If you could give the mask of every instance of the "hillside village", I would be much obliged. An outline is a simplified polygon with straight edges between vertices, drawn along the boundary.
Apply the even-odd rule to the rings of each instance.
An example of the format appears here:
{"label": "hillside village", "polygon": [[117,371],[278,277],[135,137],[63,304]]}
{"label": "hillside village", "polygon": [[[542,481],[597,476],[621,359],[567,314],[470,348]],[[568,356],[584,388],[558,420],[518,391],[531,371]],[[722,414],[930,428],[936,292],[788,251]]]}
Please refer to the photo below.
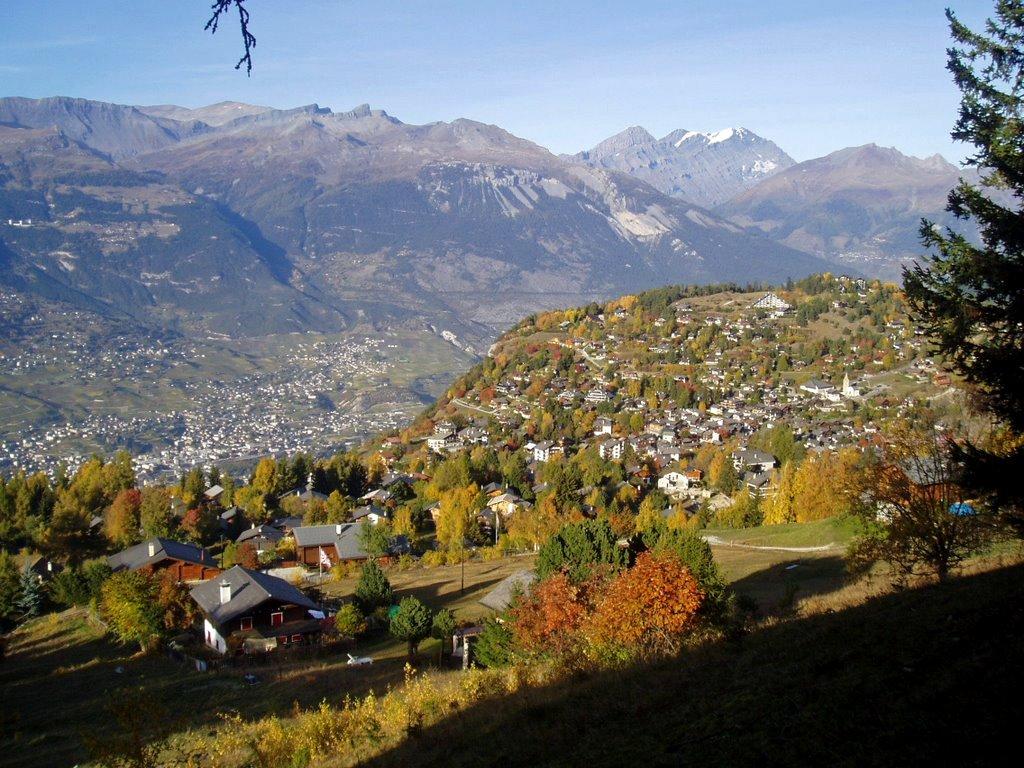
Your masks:
{"label": "hillside village", "polygon": [[[0,768],[210,768],[611,767],[991,766],[1013,764],[1024,707],[1024,486],[1024,98],[1024,0],[953,4],[942,17],[923,3],[845,4],[841,12],[800,3],[565,7],[548,3],[461,7],[313,4],[213,0],[193,14],[165,2],[132,14],[28,2],[4,22],[14,43],[0,67],[21,95],[0,102]],[[411,125],[376,107],[268,106],[336,76],[376,87],[402,110],[440,108],[452,119]],[[531,140],[461,115],[463,102],[534,133]],[[255,101],[196,105],[234,81]],[[735,121],[771,130],[803,160]],[[677,128],[658,139],[636,121]],[[587,151],[572,149],[630,123]]]}
{"label": "hillside village", "polygon": [[[665,631],[680,638],[700,627],[725,632],[768,604],[740,609],[728,592],[710,547],[729,531],[825,523],[835,532],[860,504],[853,481],[874,456],[883,430],[931,402],[955,420],[960,398],[912,327],[895,286],[823,274],[775,289],[665,288],[586,307],[533,315],[497,341],[486,357],[409,427],[381,435],[356,449],[318,458],[304,451],[260,459],[242,478],[225,461],[229,434],[212,422],[213,444],[194,437],[197,462],[169,484],[148,480],[149,459],[121,452],[108,461],[94,456],[67,475],[18,472],[0,481],[0,593],[7,596],[7,617],[64,605],[98,612],[121,643],[166,647],[172,658],[203,671],[249,670],[271,661],[296,668],[373,665],[374,655],[358,655],[367,643],[396,661],[405,642],[411,660],[426,637],[438,639],[441,668],[507,665],[511,653],[548,653],[550,639],[522,639],[508,628],[546,614],[545,600],[571,604],[585,592],[558,593],[560,572],[597,592],[581,604],[581,636],[631,655],[647,651],[637,635],[611,636],[598,607],[631,578],[690,596],[678,604]],[[414,572],[432,590],[452,581],[449,565],[461,569],[463,594],[467,563],[498,570],[502,578],[473,584],[457,615],[443,602],[396,596],[390,581]],[[565,559],[579,546],[613,570],[600,578]],[[274,383],[284,400],[305,394]]]}
{"label": "hillside village", "polygon": [[949,376],[939,371],[904,312],[894,286],[859,279],[827,276],[808,279],[781,291],[717,291],[677,298],[672,290],[652,292],[598,306],[540,315],[526,321],[493,345],[487,361],[457,383],[429,417],[420,421],[398,441],[404,454],[422,440],[431,453],[442,455],[487,444],[518,447],[535,477],[544,462],[591,449],[603,459],[623,463],[627,480],[640,488],[654,485],[692,511],[711,497],[718,508],[731,502],[708,489],[703,468],[690,468],[691,460],[709,448],[726,448],[743,485],[756,495],[772,494],[784,458],[754,447],[755,436],[782,427],[805,452],[869,447],[885,420],[901,415],[930,397],[951,394]]}

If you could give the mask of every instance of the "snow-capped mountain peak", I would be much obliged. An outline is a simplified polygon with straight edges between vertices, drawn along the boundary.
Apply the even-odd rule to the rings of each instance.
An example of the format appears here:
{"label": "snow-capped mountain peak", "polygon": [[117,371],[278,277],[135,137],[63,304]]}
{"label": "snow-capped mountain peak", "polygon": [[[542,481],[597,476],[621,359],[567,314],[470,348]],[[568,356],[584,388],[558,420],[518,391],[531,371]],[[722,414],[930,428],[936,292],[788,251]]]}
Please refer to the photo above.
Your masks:
{"label": "snow-capped mountain peak", "polygon": [[729,127],[707,135],[710,144],[716,144],[727,140],[738,134],[742,134],[742,129],[736,129]]}
{"label": "snow-capped mountain peak", "polygon": [[602,142],[589,151],[576,154],[576,159],[593,166],[623,171],[642,179],[664,192],[707,207],[713,207],[748,189],[761,180],[792,165],[794,161],[774,143],[745,128],[729,127],[711,132],[678,129],[657,140],[642,128],[634,127]]}

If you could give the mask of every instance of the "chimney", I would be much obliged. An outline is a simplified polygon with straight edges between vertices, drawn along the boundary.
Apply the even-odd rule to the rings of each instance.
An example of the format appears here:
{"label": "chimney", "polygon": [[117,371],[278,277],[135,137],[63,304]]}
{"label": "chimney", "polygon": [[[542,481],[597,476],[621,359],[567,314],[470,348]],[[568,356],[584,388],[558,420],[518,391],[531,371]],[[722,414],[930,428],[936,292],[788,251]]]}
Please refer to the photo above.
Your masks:
{"label": "chimney", "polygon": [[156,552],[156,541],[152,541],[148,543],[148,553],[149,557],[153,557]]}
{"label": "chimney", "polygon": [[337,535],[341,535],[342,531],[342,524],[338,523],[335,527],[336,527],[336,533]]}
{"label": "chimney", "polygon": [[231,591],[231,584],[227,581],[222,581],[219,586],[220,598],[220,602],[222,605],[230,602],[232,596]]}

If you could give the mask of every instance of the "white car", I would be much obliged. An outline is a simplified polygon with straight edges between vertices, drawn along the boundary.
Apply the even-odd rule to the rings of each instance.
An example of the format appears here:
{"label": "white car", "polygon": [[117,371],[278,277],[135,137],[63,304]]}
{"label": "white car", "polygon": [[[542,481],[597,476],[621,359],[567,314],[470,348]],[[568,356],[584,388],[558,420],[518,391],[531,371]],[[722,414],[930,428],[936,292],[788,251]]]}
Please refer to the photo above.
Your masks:
{"label": "white car", "polygon": [[352,666],[369,665],[373,663],[372,657],[364,656],[358,657],[348,653],[348,658],[347,665]]}

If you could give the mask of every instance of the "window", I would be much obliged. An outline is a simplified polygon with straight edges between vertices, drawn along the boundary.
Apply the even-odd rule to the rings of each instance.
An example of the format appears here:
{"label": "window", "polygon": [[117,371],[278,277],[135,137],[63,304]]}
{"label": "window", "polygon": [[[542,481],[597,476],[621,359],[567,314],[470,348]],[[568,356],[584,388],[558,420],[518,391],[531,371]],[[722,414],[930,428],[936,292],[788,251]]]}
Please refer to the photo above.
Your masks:
{"label": "window", "polygon": [[244,617],[240,619],[240,630],[244,631],[253,629],[253,617]]}
{"label": "window", "polygon": [[303,640],[303,636],[300,634],[295,634],[291,636],[291,642],[294,643],[301,643]]}
{"label": "window", "polygon": [[277,639],[279,645],[287,645],[288,643],[288,636],[278,636]]}
{"label": "window", "polygon": [[283,612],[272,612],[271,615],[271,627],[283,625],[284,621],[284,616]]}

